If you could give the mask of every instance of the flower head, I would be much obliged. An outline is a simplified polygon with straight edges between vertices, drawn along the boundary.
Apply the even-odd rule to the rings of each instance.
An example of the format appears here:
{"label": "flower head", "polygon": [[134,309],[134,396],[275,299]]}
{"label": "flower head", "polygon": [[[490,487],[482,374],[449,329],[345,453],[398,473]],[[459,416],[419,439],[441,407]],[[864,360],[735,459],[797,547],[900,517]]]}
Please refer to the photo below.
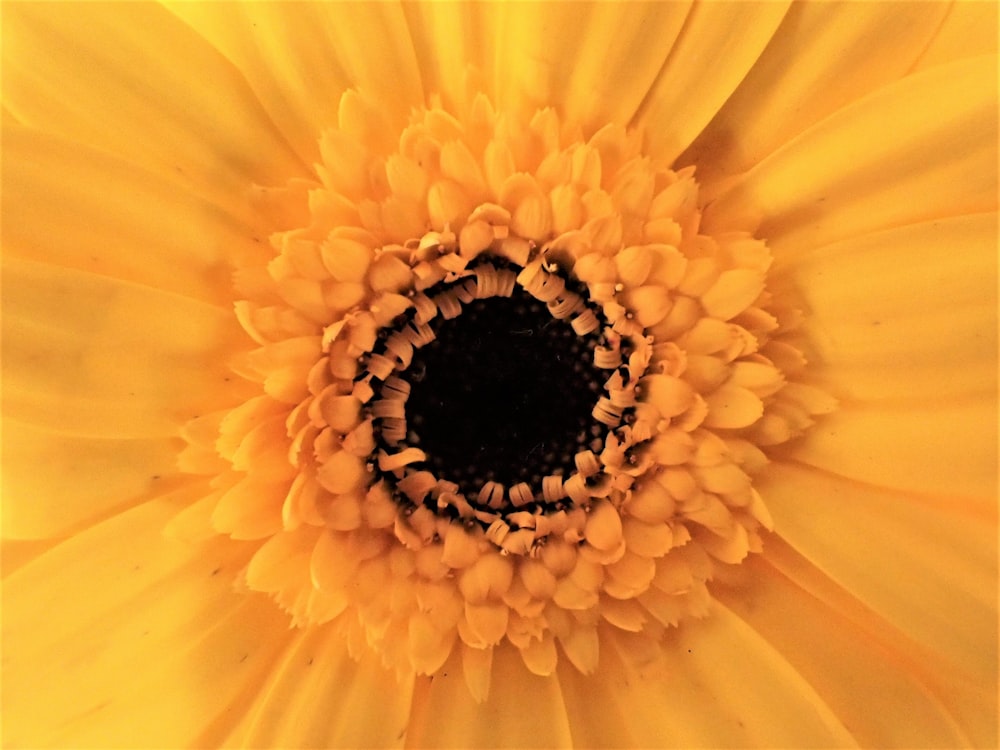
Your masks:
{"label": "flower head", "polygon": [[[995,383],[995,70],[995,41],[955,46],[996,9],[986,5],[905,4],[898,29],[880,5],[666,4],[637,6],[453,5],[74,6],[70,16],[17,5],[5,25],[5,225],[6,360],[5,535],[12,574],[5,592],[5,713],[15,745],[616,745],[989,744],[995,741],[995,645]],[[53,454],[60,472],[40,477],[33,469]],[[37,630],[40,615],[54,607],[60,616]]]}

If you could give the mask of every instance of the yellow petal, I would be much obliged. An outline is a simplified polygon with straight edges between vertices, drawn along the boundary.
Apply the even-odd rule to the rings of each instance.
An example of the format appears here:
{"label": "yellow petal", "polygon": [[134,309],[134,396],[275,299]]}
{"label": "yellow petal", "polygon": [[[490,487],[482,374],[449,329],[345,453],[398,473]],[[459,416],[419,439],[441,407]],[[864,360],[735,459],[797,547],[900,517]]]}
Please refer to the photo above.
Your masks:
{"label": "yellow petal", "polygon": [[708,314],[722,320],[728,320],[746,309],[760,294],[764,287],[764,272],[747,269],[734,269],[722,272],[714,282],[701,296],[702,304]]}
{"label": "yellow petal", "polygon": [[417,674],[435,674],[447,660],[455,644],[455,630],[447,631],[439,627],[432,617],[424,612],[416,612],[410,618],[407,628],[407,645],[409,649],[409,660]]}
{"label": "yellow petal", "polygon": [[751,69],[777,29],[788,7],[786,2],[746,3],[710,3],[695,4],[664,66],[652,85],[636,118],[636,124],[645,127],[650,153],[670,163],[687,147],[717,112]]}
{"label": "yellow petal", "polygon": [[[752,169],[705,211],[705,228],[712,232],[738,227],[766,237],[775,256],[893,226],[994,209],[996,201],[997,130],[996,113],[996,58],[989,56],[964,60],[920,72],[883,88],[828,117],[807,130]],[[933,101],[937,111],[947,112],[947,119],[929,117],[921,103]]]}
{"label": "yellow petal", "polygon": [[64,536],[164,486],[175,472],[177,443],[170,439],[134,440],[97,440],[58,434],[11,419],[5,419],[3,425],[2,520],[3,537],[25,539]]}
{"label": "yellow petal", "polygon": [[503,595],[510,586],[513,578],[513,565],[509,558],[490,551],[482,553],[478,560],[463,572],[459,580],[459,588],[468,602],[479,604],[491,597],[495,599]]}
{"label": "yellow petal", "polygon": [[481,703],[487,699],[491,672],[493,648],[482,649],[472,648],[463,644],[462,649],[462,663],[464,676],[474,699]]}
{"label": "yellow petal", "polygon": [[994,3],[964,2],[954,2],[950,4],[947,16],[931,43],[924,52],[914,69],[918,70],[950,62],[954,60],[985,54],[996,54],[998,50],[998,39],[995,31],[998,25],[998,6]]}
{"label": "yellow petal", "polygon": [[504,645],[494,650],[488,701],[476,703],[465,682],[460,654],[457,650],[434,679],[421,677],[416,680],[412,710],[406,734],[406,745],[412,747],[439,747],[472,748],[480,747],[567,748],[574,745],[558,681],[555,677],[542,678],[529,672],[512,646]]}
{"label": "yellow petal", "polygon": [[675,506],[675,501],[672,495],[657,481],[650,479],[637,486],[624,505],[624,509],[630,515],[648,524],[657,525],[661,524],[674,514]]}
{"label": "yellow petal", "polygon": [[912,3],[900,4],[804,2],[793,4],[767,48],[729,100],[681,158],[681,163],[696,164],[703,199],[718,192],[720,182],[741,174],[814,123],[872,91],[907,74],[950,10],[944,3]]}
{"label": "yellow petal", "polygon": [[551,597],[557,581],[556,577],[542,562],[532,558],[526,558],[519,564],[518,571],[519,575],[529,593],[537,599],[544,600]]}
{"label": "yellow petal", "polygon": [[668,290],[664,287],[656,285],[647,285],[630,290],[622,295],[623,303],[635,313],[635,319],[643,328],[648,328],[661,322],[668,315],[673,303]]}
{"label": "yellow petal", "polygon": [[[272,536],[257,549],[247,567],[246,578],[248,584],[258,591],[272,592],[278,590],[294,577],[301,577],[308,568],[312,545],[315,545],[318,532],[312,527],[302,527],[294,531],[277,533]],[[313,575],[313,584],[318,588],[320,584]]]}
{"label": "yellow petal", "polygon": [[128,747],[214,745],[231,720],[222,716],[250,685],[262,679],[272,667],[275,654],[287,637],[287,618],[269,601],[233,593],[233,578],[246,563],[247,551],[240,545],[167,543],[161,531],[177,508],[169,502],[151,502],[110,519],[49,550],[4,581],[3,597],[4,686],[3,714],[5,743],[17,746]]}
{"label": "yellow petal", "polygon": [[[343,59],[338,59],[331,13],[321,4],[250,3],[229,5],[212,3],[169,2],[168,8],[207,40],[237,67],[272,120],[305,162],[311,164],[318,160],[317,138],[324,128],[336,122],[340,93],[351,85]],[[391,50],[375,48],[372,54],[391,54]]]}
{"label": "yellow petal", "polygon": [[[332,595],[338,595],[347,587],[348,583],[356,574],[359,560],[345,535],[327,532],[320,535],[310,555],[310,567],[312,584],[317,588]],[[290,543],[301,543],[294,539],[290,539]]]}
{"label": "yellow petal", "polygon": [[640,383],[643,400],[654,406],[664,418],[676,416],[683,413],[691,404],[695,393],[688,384],[678,378],[668,375],[654,374],[644,377]]}
{"label": "yellow petal", "polygon": [[624,519],[623,528],[624,536],[628,550],[642,556],[652,558],[659,557],[665,554],[673,544],[673,534],[669,525],[660,523],[654,524],[646,523],[635,518],[628,517]]}
{"label": "yellow petal", "polygon": [[257,539],[267,537],[282,530],[281,508],[283,500],[288,490],[288,483],[268,481],[250,474],[222,494],[212,516],[213,527],[221,533],[229,534],[235,539]]}
{"label": "yellow petal", "polygon": [[[881,646],[887,646],[894,655],[894,669],[906,671],[929,688],[956,720],[952,725],[956,733],[968,734],[959,745],[991,747],[996,744],[997,726],[995,721],[997,702],[996,676],[987,680],[975,679],[964,673],[932,649],[925,648],[876,614],[813,566],[782,540],[772,536],[768,541],[765,555],[766,563],[824,605],[843,615],[849,621],[861,627],[869,639]],[[972,742],[972,736],[982,737],[982,742]],[[766,582],[769,577],[764,573],[760,578]],[[991,664],[988,655],[983,664]]]}
{"label": "yellow petal", "polygon": [[342,494],[359,489],[362,485],[366,470],[363,460],[345,450],[339,450],[324,462],[317,473],[317,480],[328,491],[335,494]]}
{"label": "yellow petal", "polygon": [[469,76],[472,69],[479,72],[487,94],[492,95],[490,73],[497,50],[497,16],[503,11],[499,5],[491,3],[402,3],[422,79],[428,92],[441,95],[445,103],[461,111],[469,109]]}
{"label": "yellow petal", "polygon": [[12,219],[4,225],[4,254],[122,279],[230,308],[232,295],[229,263],[259,254],[251,230],[162,177],[61,138],[22,128],[4,129],[4,213]]}
{"label": "yellow petal", "polygon": [[[242,216],[247,214],[246,194],[250,183],[279,184],[294,176],[306,176],[304,168],[278,133],[236,69],[197,34],[158,5],[83,3],[58,8],[44,3],[13,6],[4,14],[3,55],[5,103],[24,124],[82,141],[142,165]],[[156,34],[142,33],[155,28]]]}
{"label": "yellow petal", "polygon": [[[249,719],[248,729],[234,738],[241,747],[323,748],[336,747],[396,747],[406,728],[413,678],[398,680],[393,673],[384,669],[373,652],[364,651],[358,660],[349,655],[343,638],[327,628],[319,627],[296,632],[293,641],[269,675],[250,706],[245,709]],[[372,696],[378,696],[378,717],[372,715]]]}
{"label": "yellow petal", "polygon": [[584,534],[589,544],[598,549],[606,551],[616,548],[622,540],[622,522],[618,510],[608,501],[598,501],[593,503],[587,517]]}
{"label": "yellow petal", "polygon": [[759,419],[763,412],[763,405],[761,399],[754,393],[746,388],[734,385],[724,385],[706,396],[706,400],[709,410],[704,422],[707,426],[728,429],[733,429],[749,426]]}
{"label": "yellow petal", "polygon": [[647,613],[642,605],[635,599],[622,600],[611,598],[605,598],[601,604],[601,616],[616,627],[629,632],[640,632],[648,619]]}
{"label": "yellow petal", "polygon": [[668,741],[668,735],[638,726],[633,716],[629,693],[620,689],[622,681],[620,677],[621,662],[605,640],[600,659],[600,671],[597,675],[581,676],[572,665],[560,660],[558,673],[567,711],[571,718],[576,746],[593,748],[606,747],[640,747],[645,746],[638,740],[645,730],[647,738],[657,734],[655,741],[648,747],[665,747]]}
{"label": "yellow petal", "polygon": [[322,245],[322,256],[324,264],[334,279],[343,282],[362,282],[373,259],[374,252],[370,247],[358,241],[341,238],[330,238]]}
{"label": "yellow petal", "polygon": [[997,310],[996,257],[997,219],[992,212],[907,226],[824,247],[785,264],[785,274],[802,292],[809,313],[803,322],[817,351],[814,370],[838,397],[867,400],[886,398],[944,398],[996,391]]}
{"label": "yellow petal", "polygon": [[627,550],[622,557],[605,568],[606,574],[603,585],[604,590],[611,596],[623,600],[630,600],[646,590],[649,586],[656,574],[655,560],[640,555],[632,550]]}
{"label": "yellow petal", "polygon": [[843,404],[837,412],[823,417],[794,454],[804,463],[844,477],[878,486],[920,493],[964,496],[985,506],[993,502],[996,491],[997,467],[996,396],[987,394],[980,397],[958,401],[924,402],[906,400],[867,406]]}
{"label": "yellow petal", "polygon": [[622,283],[629,287],[642,285],[648,277],[654,265],[655,257],[653,248],[649,246],[633,246],[625,249],[615,255],[614,260],[619,279]]}
{"label": "yellow petal", "polygon": [[317,411],[323,422],[337,432],[344,434],[348,433],[360,423],[361,403],[353,395],[337,395],[336,387],[331,385],[320,394],[314,402]]}
{"label": "yellow petal", "polygon": [[559,643],[573,667],[585,676],[593,673],[597,667],[599,656],[599,641],[596,629],[592,626],[579,625],[564,636],[559,638]]}
{"label": "yellow petal", "polygon": [[554,639],[551,634],[547,632],[539,639],[534,639],[526,646],[520,649],[520,653],[525,664],[531,673],[546,678],[554,672],[558,663],[558,654],[556,650]]}
{"label": "yellow petal", "polygon": [[984,681],[995,675],[996,660],[987,658],[984,649],[995,648],[996,600],[996,513],[978,514],[947,495],[939,498],[917,497],[845,479],[799,466],[778,464],[767,472],[760,487],[779,534],[822,571],[906,634],[947,657]]}
{"label": "yellow petal", "polygon": [[745,560],[750,551],[750,540],[744,525],[735,522],[726,536],[719,536],[710,531],[703,531],[698,528],[693,536],[699,545],[713,557],[722,562],[730,564],[737,564]]}
{"label": "yellow petal", "polygon": [[0,539],[0,565],[4,579],[40,556],[53,546],[58,543],[59,539],[37,539],[29,540],[7,539]]}
{"label": "yellow petal", "polygon": [[62,434],[110,438],[146,438],[172,435],[186,421],[243,393],[225,363],[233,341],[243,337],[233,319],[226,311],[169,293],[75,270],[4,257],[4,392],[6,415]]}
{"label": "yellow petal", "polygon": [[591,132],[611,121],[625,124],[636,111],[667,58],[689,14],[690,4],[649,2],[640,4],[596,3],[567,5],[557,4],[513,3],[505,5],[500,25],[501,34],[495,71],[498,104],[507,107],[555,107]]}
{"label": "yellow petal", "polygon": [[510,609],[505,603],[493,603],[473,604],[466,601],[465,610],[465,617],[471,632],[477,640],[472,644],[478,648],[496,645],[503,637],[507,628]]}
{"label": "yellow petal", "polygon": [[209,480],[202,478],[201,482],[187,482],[178,490],[162,497],[163,500],[170,499],[179,503],[183,509],[175,515],[163,529],[164,537],[172,541],[191,542],[202,542],[216,536],[217,532],[212,528],[211,517],[222,491],[212,487]]}
{"label": "yellow petal", "polygon": [[452,568],[457,569],[467,567],[476,561],[480,556],[479,543],[479,538],[458,525],[450,526],[444,537],[442,553],[442,562]]}
{"label": "yellow petal", "polygon": [[[838,609],[818,600],[764,562],[755,558],[746,564],[748,575],[740,590],[724,588],[718,594],[726,605],[756,630],[797,669],[851,731],[862,747],[962,747],[969,741],[941,699],[955,700],[956,695],[936,696],[926,681],[930,666],[914,663],[893,648],[893,642],[881,642]],[[995,745],[995,730],[992,744],[985,736],[982,746]]]}
{"label": "yellow petal", "polygon": [[606,629],[602,631],[601,658],[596,676],[584,677],[562,661],[558,672],[577,744],[584,747],[854,747],[853,739],[822,699],[783,657],[756,633],[722,607],[716,606],[706,621],[688,621],[652,650],[637,637]]}

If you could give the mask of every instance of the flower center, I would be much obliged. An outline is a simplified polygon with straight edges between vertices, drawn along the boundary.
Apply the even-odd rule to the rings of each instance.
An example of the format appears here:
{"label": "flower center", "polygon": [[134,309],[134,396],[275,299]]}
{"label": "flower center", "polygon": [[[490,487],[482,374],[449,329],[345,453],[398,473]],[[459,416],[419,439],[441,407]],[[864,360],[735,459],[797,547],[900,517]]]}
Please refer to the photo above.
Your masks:
{"label": "flower center", "polygon": [[487,529],[502,516],[556,511],[588,498],[586,484],[598,482],[599,460],[610,428],[617,427],[627,408],[616,406],[608,396],[623,391],[624,375],[609,376],[621,363],[629,342],[608,326],[599,307],[589,301],[586,286],[537,264],[526,270],[498,257],[476,264],[460,279],[439,283],[414,295],[414,306],[380,331],[356,390],[365,401],[379,458],[370,467],[394,489],[394,498],[405,510],[420,504],[443,518],[477,520]]}
{"label": "flower center", "polygon": [[543,476],[568,474],[573,465],[573,455],[595,441],[599,451],[603,429],[590,415],[605,375],[592,364],[597,336],[579,337],[567,322],[553,318],[543,304],[517,287],[511,297],[471,301],[457,318],[435,326],[436,339],[419,351],[409,369],[412,391],[406,408],[417,440],[411,441],[427,452],[429,465],[437,475],[453,480],[467,493],[477,492],[489,480],[508,486],[527,481],[535,492],[540,490]]}
{"label": "flower center", "polygon": [[532,673],[551,675],[561,654],[584,673],[596,668],[600,627],[616,627],[655,640],[685,617],[706,615],[714,565],[734,564],[760,549],[772,519],[751,478],[767,464],[766,450],[796,437],[833,406],[826,395],[796,380],[805,362],[794,342],[795,313],[765,283],[771,255],[763,242],[744,233],[705,234],[693,168],[677,171],[643,152],[643,135],[613,124],[587,135],[548,109],[527,119],[496,112],[483,94],[457,115],[432,105],[402,124],[383,123],[379,107],[348,91],[341,100],[339,126],[323,135],[316,185],[261,194],[298,217],[307,203],[309,222],[272,236],[275,256],[236,275],[246,299],[235,306],[240,322],[259,347],[233,364],[237,374],[260,385],[260,394],[234,409],[195,420],[182,461],[193,473],[214,474],[213,495],[184,512],[179,527],[210,523],[214,532],[263,541],[245,572],[249,589],[271,593],[298,625],[331,622],[354,648],[376,648],[387,664],[433,675],[457,648],[471,689],[482,698],[493,648],[504,641],[516,648]]}

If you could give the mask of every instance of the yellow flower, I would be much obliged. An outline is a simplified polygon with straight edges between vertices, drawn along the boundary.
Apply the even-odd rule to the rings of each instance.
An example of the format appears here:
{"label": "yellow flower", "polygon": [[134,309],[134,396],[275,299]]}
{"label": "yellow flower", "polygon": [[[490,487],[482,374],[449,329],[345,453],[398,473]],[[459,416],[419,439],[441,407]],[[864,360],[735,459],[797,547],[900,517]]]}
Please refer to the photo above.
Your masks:
{"label": "yellow flower", "polygon": [[996,282],[996,5],[991,3],[817,3],[591,4],[6,4],[3,25],[4,414],[3,473],[3,741],[12,747],[585,746],[993,746],[997,745]]}

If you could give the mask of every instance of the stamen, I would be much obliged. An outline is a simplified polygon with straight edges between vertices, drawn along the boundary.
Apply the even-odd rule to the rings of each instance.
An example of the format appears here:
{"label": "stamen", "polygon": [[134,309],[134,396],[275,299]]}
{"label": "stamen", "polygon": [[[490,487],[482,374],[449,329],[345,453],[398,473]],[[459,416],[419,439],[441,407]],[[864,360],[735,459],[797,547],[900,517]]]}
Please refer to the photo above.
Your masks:
{"label": "stamen", "polygon": [[[589,498],[585,479],[599,472],[605,436],[620,423],[621,407],[635,401],[620,375],[610,381],[621,393],[605,389],[602,371],[622,367],[623,339],[603,320],[598,309],[587,302],[587,287],[550,271],[535,260],[517,274],[506,259],[493,256],[456,276],[411,295],[412,308],[378,333],[374,352],[366,358],[366,370],[353,389],[372,420],[380,449],[375,472],[395,489],[401,505],[421,504],[439,515],[468,517],[467,508],[514,513],[520,508],[549,507],[570,496],[581,502]],[[499,546],[504,538],[491,514],[483,528],[494,528],[490,536]],[[430,493],[438,483],[447,483],[445,489]],[[564,484],[578,474],[570,490]]]}

